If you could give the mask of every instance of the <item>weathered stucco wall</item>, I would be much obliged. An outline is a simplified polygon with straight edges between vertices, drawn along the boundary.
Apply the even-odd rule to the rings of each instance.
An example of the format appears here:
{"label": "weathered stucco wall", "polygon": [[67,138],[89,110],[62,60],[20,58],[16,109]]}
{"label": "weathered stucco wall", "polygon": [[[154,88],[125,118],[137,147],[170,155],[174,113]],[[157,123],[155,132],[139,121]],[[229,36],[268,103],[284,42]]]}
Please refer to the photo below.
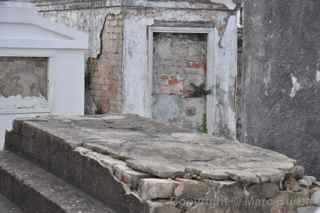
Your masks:
{"label": "weathered stucco wall", "polygon": [[[60,8],[58,4],[43,3],[44,1],[38,6],[43,10],[42,14],[53,21],[63,23],[71,27],[73,27],[89,33],[89,51],[87,57],[90,57],[87,63],[87,92],[92,95],[101,112],[121,112],[122,106],[122,74],[121,70],[122,66],[122,25],[122,14],[120,8],[106,8],[99,4],[95,5],[90,5],[95,2],[84,2],[85,4],[69,3],[72,9],[68,9],[68,4],[66,3],[60,5],[65,7]],[[95,3],[104,2],[102,1],[98,1]]]}
{"label": "weathered stucco wall", "polygon": [[320,133],[319,129],[320,121],[320,80],[319,76],[320,70],[320,1],[316,0],[301,1],[297,0],[283,0],[279,1],[261,0],[246,1],[245,8],[245,30],[244,47],[245,55],[243,79],[242,120],[242,141],[272,149],[286,154],[293,158],[297,159],[305,166],[308,174],[320,176]]}
{"label": "weathered stucco wall", "polygon": [[235,125],[234,92],[235,80],[237,65],[237,38],[236,17],[232,11],[198,10],[194,11],[186,10],[169,10],[165,8],[160,9],[152,9],[144,10],[140,9],[130,10],[127,14],[124,21],[124,53],[123,57],[124,101],[124,112],[136,114],[149,117],[151,113],[148,104],[150,97],[149,92],[152,88],[147,79],[150,74],[150,69],[148,66],[148,33],[148,27],[153,26],[158,26],[167,27],[171,26],[188,27],[192,30],[192,27],[202,27],[212,29],[214,35],[213,44],[210,48],[213,52],[211,65],[213,70],[211,78],[214,91],[213,117],[207,119],[212,121],[213,125],[213,134],[234,138],[236,129]]}

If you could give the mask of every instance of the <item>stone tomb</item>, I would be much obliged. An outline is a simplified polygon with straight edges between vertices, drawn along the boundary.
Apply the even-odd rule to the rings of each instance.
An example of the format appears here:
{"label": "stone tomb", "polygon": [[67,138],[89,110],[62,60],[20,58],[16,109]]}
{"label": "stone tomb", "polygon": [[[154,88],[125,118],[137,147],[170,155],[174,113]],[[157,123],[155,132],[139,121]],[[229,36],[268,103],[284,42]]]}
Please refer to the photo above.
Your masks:
{"label": "stone tomb", "polygon": [[235,95],[235,80],[237,68],[237,20],[236,16],[237,0],[203,0],[199,1],[191,0],[176,1],[170,0],[141,0],[137,1],[113,0],[100,0],[96,1],[86,0],[79,1],[65,0],[62,5],[52,0],[38,0],[38,6],[43,14],[55,20],[77,27],[90,33],[90,59],[88,63],[90,75],[90,91],[103,112],[132,113],[166,122],[199,131],[222,135],[229,138],[236,138],[236,123],[234,99]]}
{"label": "stone tomb", "polygon": [[[38,165],[79,188],[102,202],[118,213],[260,213],[299,213],[304,212],[313,213],[319,206],[319,184],[314,177],[304,176],[304,171],[302,167],[296,165],[296,161],[278,153],[260,148],[216,137],[192,133],[188,130],[166,125],[133,115],[105,115],[97,117],[63,117],[55,116],[32,119],[22,119],[15,121],[13,131],[7,133],[6,142],[6,149],[11,152],[18,153]],[[6,175],[2,172],[14,166],[7,163],[0,163],[0,177],[5,179]],[[0,182],[0,193],[5,192],[15,200],[14,192]],[[14,156],[2,153],[0,162],[6,162]],[[15,186],[13,190],[20,191]]]}
{"label": "stone tomb", "polygon": [[6,2],[0,2],[0,111],[0,149],[2,149],[5,130],[11,128],[14,118],[19,117],[26,117],[35,115],[52,113],[59,114],[83,114],[84,108],[84,75],[85,53],[88,47],[88,36],[84,33],[67,27],[63,25],[51,22],[38,14],[36,7],[30,3],[4,1]]}

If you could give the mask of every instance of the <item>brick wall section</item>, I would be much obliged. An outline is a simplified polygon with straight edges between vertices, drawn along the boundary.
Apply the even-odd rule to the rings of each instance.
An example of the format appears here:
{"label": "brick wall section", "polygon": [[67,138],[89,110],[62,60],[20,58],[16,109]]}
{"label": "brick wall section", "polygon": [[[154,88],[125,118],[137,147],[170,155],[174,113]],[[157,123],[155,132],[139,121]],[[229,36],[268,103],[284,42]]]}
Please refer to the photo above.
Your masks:
{"label": "brick wall section", "polygon": [[203,123],[203,119],[206,115],[206,95],[196,94],[194,86],[198,87],[206,83],[207,39],[206,34],[190,34],[168,33],[154,33],[153,79],[153,118],[168,123],[195,130],[200,130],[202,126],[207,126]]}
{"label": "brick wall section", "polygon": [[105,21],[104,28],[101,35],[101,51],[96,60],[91,61],[94,63],[90,76],[91,80],[90,87],[91,92],[96,102],[101,108],[102,112],[111,112],[115,113],[117,112],[121,112],[122,108],[122,56],[123,34],[123,14],[108,14]]}

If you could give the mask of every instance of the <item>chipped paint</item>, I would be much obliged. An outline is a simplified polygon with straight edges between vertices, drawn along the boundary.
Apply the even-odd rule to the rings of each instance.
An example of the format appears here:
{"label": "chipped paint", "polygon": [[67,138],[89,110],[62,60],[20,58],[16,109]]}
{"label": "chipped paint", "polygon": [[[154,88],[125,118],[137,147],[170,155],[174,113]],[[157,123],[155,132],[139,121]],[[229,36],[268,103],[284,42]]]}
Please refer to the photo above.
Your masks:
{"label": "chipped paint", "polygon": [[298,78],[296,77],[292,74],[291,73],[291,77],[292,85],[293,85],[290,93],[290,97],[293,98],[295,97],[297,92],[302,88],[299,82],[298,83]]}
{"label": "chipped paint", "polygon": [[[207,27],[217,26],[213,28],[214,40],[211,49],[213,52],[215,60],[211,65],[212,69],[217,71],[210,78],[210,83],[215,84],[219,83],[224,92],[218,94],[214,93],[213,95],[223,95],[220,98],[222,105],[216,106],[217,103],[212,103],[216,112],[213,114],[212,118],[207,120],[216,125],[211,127],[218,134],[222,132],[227,133],[232,139],[235,135],[235,113],[233,105],[233,99],[229,99],[229,94],[233,98],[234,88],[234,82],[237,65],[237,33],[236,16],[230,16],[226,13],[217,14],[213,13],[208,14],[204,13],[200,14],[176,10],[178,11],[165,11],[158,14],[154,13],[150,16],[127,15],[124,21],[124,63],[123,67],[124,81],[124,112],[138,114],[144,116],[148,116],[151,109],[144,103],[149,103],[148,91],[152,90],[152,86],[148,77],[148,62],[147,58],[148,52],[148,37],[146,33],[148,26],[154,25],[154,19],[164,21],[181,23],[206,21],[212,23]],[[222,28],[224,32],[223,34],[218,33]],[[224,130],[219,130],[222,126]],[[189,27],[186,24],[185,28]],[[215,102],[218,99],[214,98]]]}
{"label": "chipped paint", "polygon": [[0,114],[5,113],[13,113],[29,111],[34,112],[47,112],[49,111],[48,106],[48,102],[46,98],[42,96],[24,97],[20,95],[16,95],[18,96],[14,96],[6,97],[0,96]]}
{"label": "chipped paint", "polygon": [[213,3],[225,5],[228,9],[232,10],[236,9],[237,5],[232,1],[234,0],[211,0],[209,1]]}
{"label": "chipped paint", "polygon": [[265,86],[265,90],[264,92],[265,96],[268,96],[269,95],[269,91],[268,91],[270,83],[271,83],[271,73],[272,67],[271,63],[267,63],[266,66],[266,71],[264,72],[264,76],[263,81]]}
{"label": "chipped paint", "polygon": [[265,66],[267,66],[264,78],[263,80],[265,85],[265,88],[268,88],[270,83],[271,83],[271,73],[272,67],[270,63],[269,63]]}
{"label": "chipped paint", "polygon": [[37,8],[33,7],[24,7],[24,3],[20,3],[18,7],[14,2],[9,2],[5,4],[0,4],[0,29],[5,29],[5,36],[0,36],[0,127],[0,150],[3,144],[5,131],[11,127],[13,119],[17,118],[35,116],[48,113],[59,114],[83,114],[84,108],[84,55],[88,46],[88,37],[85,33],[69,28],[62,24],[51,22],[37,14]]}
{"label": "chipped paint", "polygon": [[316,81],[319,82],[320,80],[320,71],[318,71],[320,70],[316,71]]}

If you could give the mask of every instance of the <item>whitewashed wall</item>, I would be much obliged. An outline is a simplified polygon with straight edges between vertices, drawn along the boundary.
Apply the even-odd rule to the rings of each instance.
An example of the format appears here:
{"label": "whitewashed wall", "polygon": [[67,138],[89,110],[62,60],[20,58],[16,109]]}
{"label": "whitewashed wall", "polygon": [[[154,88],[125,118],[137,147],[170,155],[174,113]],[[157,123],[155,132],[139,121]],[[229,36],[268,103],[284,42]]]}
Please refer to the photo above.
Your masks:
{"label": "whitewashed wall", "polygon": [[[212,54],[209,54],[208,69],[212,71],[208,78],[208,85],[212,86],[213,93],[211,98],[212,102],[207,110],[209,129],[212,134],[232,138],[236,138],[236,119],[234,102],[235,92],[235,82],[237,70],[237,20],[235,15],[229,12],[213,11],[205,12],[201,11],[199,12],[179,10],[170,10],[159,13],[153,13],[146,17],[145,13],[139,14],[127,15],[124,22],[124,49],[123,53],[124,97],[124,112],[138,114],[142,116],[151,117],[150,101],[152,90],[152,77],[149,77],[153,67],[149,67],[148,55],[153,50],[148,49],[150,46],[150,35],[147,34],[149,28],[155,26],[155,21],[184,23],[201,22],[209,23],[207,31],[212,31],[213,39],[209,48]],[[200,32],[202,31],[194,27],[188,27],[191,32]]]}
{"label": "whitewashed wall", "polygon": [[[88,48],[88,37],[86,34],[57,23],[53,23],[37,14],[36,8],[31,3],[7,2],[0,2],[0,57],[46,57],[49,59],[48,64],[48,94],[47,101],[44,102],[37,97],[25,97],[17,96],[5,97],[0,95],[0,148],[3,148],[5,131],[10,130],[13,120],[18,117],[25,117],[36,116],[42,114],[69,114],[82,115],[84,112],[84,83],[85,55]],[[20,106],[31,104],[32,107],[25,108]],[[16,103],[8,105],[9,101]]]}

